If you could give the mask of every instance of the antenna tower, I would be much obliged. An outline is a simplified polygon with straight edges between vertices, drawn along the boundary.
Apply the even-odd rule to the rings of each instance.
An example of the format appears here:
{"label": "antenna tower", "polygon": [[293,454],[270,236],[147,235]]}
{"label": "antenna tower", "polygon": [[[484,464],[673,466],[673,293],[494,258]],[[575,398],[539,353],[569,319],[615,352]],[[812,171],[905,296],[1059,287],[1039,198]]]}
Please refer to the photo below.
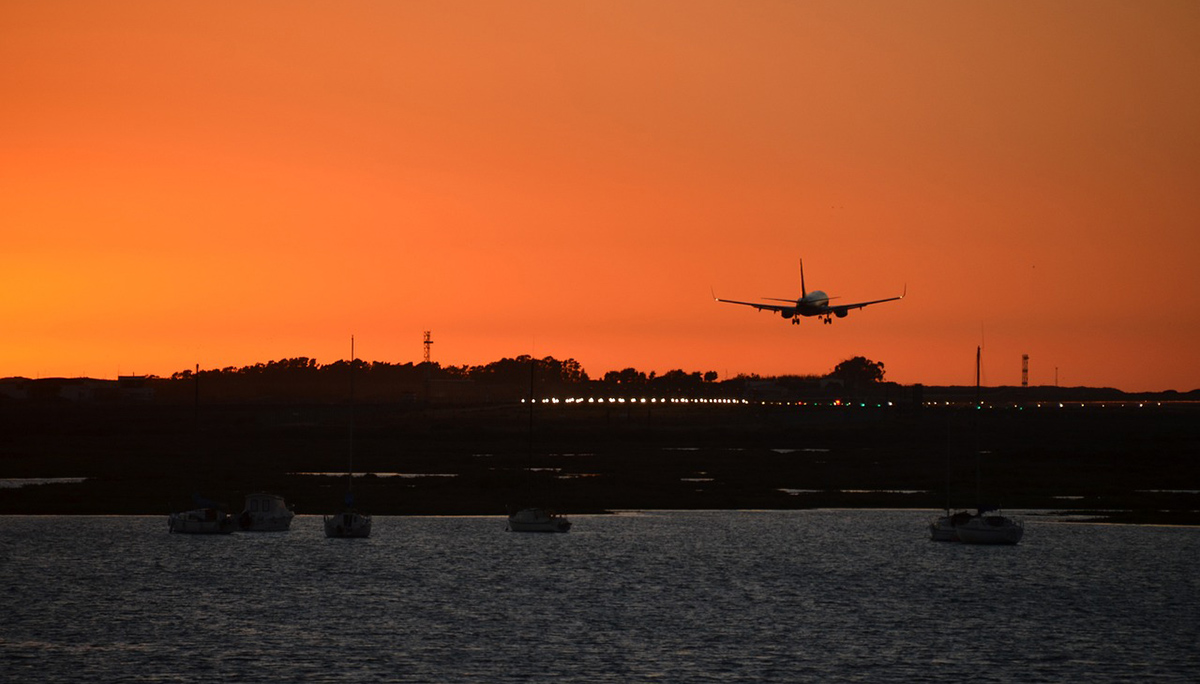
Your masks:
{"label": "antenna tower", "polygon": [[1022,354],[1022,374],[1021,387],[1028,387],[1028,370],[1029,354]]}
{"label": "antenna tower", "polygon": [[431,339],[431,331],[424,331],[424,337],[423,341],[424,351],[424,363],[428,365],[431,361],[431,345],[434,343]]}

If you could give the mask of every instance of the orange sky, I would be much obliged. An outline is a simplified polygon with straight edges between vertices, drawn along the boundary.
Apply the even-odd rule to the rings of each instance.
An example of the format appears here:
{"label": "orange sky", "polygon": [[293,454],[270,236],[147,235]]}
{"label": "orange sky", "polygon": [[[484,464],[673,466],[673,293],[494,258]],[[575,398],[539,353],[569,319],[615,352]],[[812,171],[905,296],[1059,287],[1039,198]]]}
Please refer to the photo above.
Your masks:
{"label": "orange sky", "polygon": [[[969,385],[982,329],[986,385],[1019,384],[1021,353],[1030,354],[1030,384],[1090,385],[1149,390],[1200,388],[1200,286],[1195,273],[1200,237],[1200,6],[1195,2],[696,2],[68,2],[7,0],[0,13],[0,377],[154,375],[308,355],[326,363],[344,357],[353,333],[362,359],[419,362],[422,330],[434,331],[433,359],[447,365],[474,364],[526,353],[578,359],[592,376],[623,369],[820,374],[854,354],[884,362],[890,381]],[[801,256],[809,286],[854,302],[908,292],[906,300],[868,308],[826,326],[811,318],[801,325],[710,299],[796,296]]]}

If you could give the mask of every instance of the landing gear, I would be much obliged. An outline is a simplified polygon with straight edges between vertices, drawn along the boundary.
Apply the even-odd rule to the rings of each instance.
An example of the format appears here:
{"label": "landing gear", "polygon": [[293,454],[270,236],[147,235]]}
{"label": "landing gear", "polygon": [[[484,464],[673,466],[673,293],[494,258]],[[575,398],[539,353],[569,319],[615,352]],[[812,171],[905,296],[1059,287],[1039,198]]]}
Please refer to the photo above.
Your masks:
{"label": "landing gear", "polygon": [[824,325],[825,324],[830,324],[832,323],[831,316],[827,313],[823,318]]}

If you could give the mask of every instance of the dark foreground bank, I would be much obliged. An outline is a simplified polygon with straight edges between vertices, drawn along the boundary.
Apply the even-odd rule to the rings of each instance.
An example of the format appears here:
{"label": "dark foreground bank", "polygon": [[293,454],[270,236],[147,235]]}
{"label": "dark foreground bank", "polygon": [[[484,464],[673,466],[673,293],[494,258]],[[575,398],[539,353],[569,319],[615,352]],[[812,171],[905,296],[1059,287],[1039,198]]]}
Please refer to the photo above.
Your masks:
{"label": "dark foreground bank", "polygon": [[570,514],[629,509],[972,508],[982,503],[1010,508],[1089,512],[1098,519],[1126,522],[1192,524],[1200,523],[1200,407],[1193,404],[1088,404],[994,408],[729,404],[539,405],[533,416],[524,404],[446,407],[383,403],[355,407],[352,438],[348,406],[261,403],[207,407],[144,405],[5,405],[1,417],[0,480],[23,479],[22,486],[0,488],[0,514],[158,514],[193,507],[198,496],[240,511],[243,494],[263,490],[283,495],[299,514],[337,510],[345,493],[345,471],[353,452],[355,497],[363,508],[382,515],[502,514],[513,507],[538,503]]}

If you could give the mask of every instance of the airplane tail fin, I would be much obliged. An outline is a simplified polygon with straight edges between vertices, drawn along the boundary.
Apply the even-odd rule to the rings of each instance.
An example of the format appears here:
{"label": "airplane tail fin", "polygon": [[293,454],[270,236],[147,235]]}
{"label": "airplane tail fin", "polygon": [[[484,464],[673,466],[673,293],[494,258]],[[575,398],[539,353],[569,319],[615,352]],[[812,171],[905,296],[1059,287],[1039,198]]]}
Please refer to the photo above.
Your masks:
{"label": "airplane tail fin", "polygon": [[801,298],[805,298],[807,295],[804,278],[803,263],[801,258],[799,264],[800,271],[801,289],[802,289]]}

